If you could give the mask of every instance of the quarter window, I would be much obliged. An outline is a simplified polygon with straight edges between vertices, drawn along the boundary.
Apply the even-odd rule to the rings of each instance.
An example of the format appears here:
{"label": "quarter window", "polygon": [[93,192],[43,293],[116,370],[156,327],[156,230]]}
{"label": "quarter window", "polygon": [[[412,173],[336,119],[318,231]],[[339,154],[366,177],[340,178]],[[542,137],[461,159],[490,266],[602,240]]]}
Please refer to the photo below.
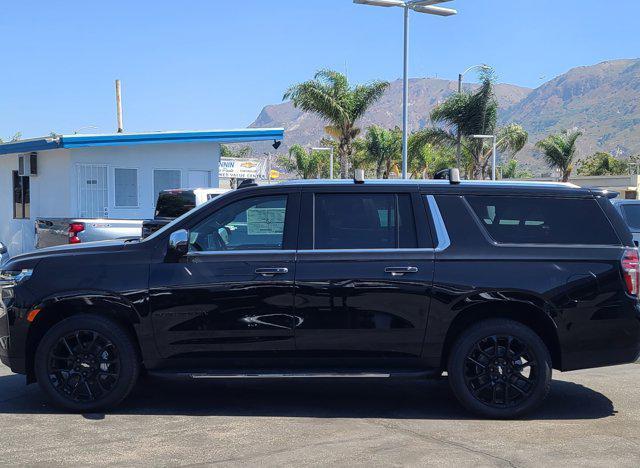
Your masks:
{"label": "quarter window", "polygon": [[319,250],[334,249],[376,249],[417,248],[417,239],[410,194],[316,194],[315,199],[314,248]]}
{"label": "quarter window", "polygon": [[607,218],[595,199],[567,199],[532,197],[509,197],[467,196],[467,200],[490,236],[498,243],[524,244],[528,243],[539,244],[575,244],[598,245],[619,245],[619,240]]}
{"label": "quarter window", "polygon": [[219,210],[190,231],[190,251],[233,251],[256,250],[279,250],[283,248],[285,222],[287,202],[287,195],[281,196],[267,196],[250,198],[235,202]]}
{"label": "quarter window", "polygon": [[30,219],[30,178],[27,176],[19,176],[18,171],[13,171],[13,219]]}

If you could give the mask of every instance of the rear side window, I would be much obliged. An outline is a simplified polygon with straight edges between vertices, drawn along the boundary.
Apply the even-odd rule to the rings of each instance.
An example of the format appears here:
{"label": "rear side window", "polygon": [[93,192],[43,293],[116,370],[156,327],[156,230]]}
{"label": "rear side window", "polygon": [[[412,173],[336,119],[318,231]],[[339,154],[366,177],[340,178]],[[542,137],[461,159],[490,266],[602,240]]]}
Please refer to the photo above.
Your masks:
{"label": "rear side window", "polygon": [[315,195],[314,249],[376,249],[417,248],[417,238],[410,194],[357,194],[319,194]]}
{"label": "rear side window", "polygon": [[169,192],[161,192],[158,198],[155,215],[157,217],[176,218],[196,207],[196,197],[194,191],[171,191]]}
{"label": "rear side window", "polygon": [[488,233],[496,242],[516,244],[572,244],[595,245],[619,245],[620,242],[613,228],[595,199],[567,199],[532,197],[511,197],[467,196],[466,199]]}
{"label": "rear side window", "polygon": [[634,230],[640,230],[640,204],[622,204],[621,207],[625,219],[629,227]]}

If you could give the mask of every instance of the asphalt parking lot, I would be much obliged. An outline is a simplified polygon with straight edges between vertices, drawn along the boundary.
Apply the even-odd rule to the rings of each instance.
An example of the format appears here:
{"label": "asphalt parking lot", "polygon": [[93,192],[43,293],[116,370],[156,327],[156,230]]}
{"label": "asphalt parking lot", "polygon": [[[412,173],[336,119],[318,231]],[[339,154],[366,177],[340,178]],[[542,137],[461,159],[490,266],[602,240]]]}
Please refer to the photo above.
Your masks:
{"label": "asphalt parking lot", "polygon": [[640,365],[630,365],[556,375],[545,407],[524,421],[489,421],[472,418],[460,408],[449,392],[446,381],[192,381],[145,378],[132,397],[110,414],[67,415],[50,406],[36,386],[25,387],[23,378],[0,366],[0,464],[55,464],[194,465],[202,464],[287,466],[306,465],[371,465],[542,466],[640,466]]}

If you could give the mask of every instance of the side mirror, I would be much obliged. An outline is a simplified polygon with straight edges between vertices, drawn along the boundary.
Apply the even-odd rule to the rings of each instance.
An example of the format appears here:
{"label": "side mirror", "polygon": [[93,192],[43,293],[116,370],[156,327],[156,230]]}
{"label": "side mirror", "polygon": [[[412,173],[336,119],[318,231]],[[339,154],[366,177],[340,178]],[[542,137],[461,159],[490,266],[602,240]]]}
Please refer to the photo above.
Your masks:
{"label": "side mirror", "polygon": [[189,233],[186,229],[183,229],[172,232],[170,236],[169,241],[169,249],[176,254],[181,255],[187,255],[189,248]]}

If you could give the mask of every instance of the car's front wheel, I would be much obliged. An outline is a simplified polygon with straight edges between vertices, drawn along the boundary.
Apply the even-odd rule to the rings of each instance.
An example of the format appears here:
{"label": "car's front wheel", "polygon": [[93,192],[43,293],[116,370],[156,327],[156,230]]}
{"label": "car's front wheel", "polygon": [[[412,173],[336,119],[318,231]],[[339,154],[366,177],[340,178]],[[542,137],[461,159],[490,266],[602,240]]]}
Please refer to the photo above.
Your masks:
{"label": "car's front wheel", "polygon": [[40,387],[55,404],[68,410],[85,412],[109,408],[118,404],[131,392],[139,375],[140,367],[138,356],[133,340],[125,330],[116,323],[101,316],[89,315],[78,315],[63,320],[49,330],[38,345],[35,356],[35,374]]}
{"label": "car's front wheel", "polygon": [[459,401],[468,409],[482,416],[491,418],[508,419],[520,417],[536,408],[545,398],[549,390],[552,372],[552,364],[549,352],[541,338],[530,328],[518,322],[504,319],[490,319],[478,323],[465,330],[452,347],[448,364],[448,376],[452,390]]}

